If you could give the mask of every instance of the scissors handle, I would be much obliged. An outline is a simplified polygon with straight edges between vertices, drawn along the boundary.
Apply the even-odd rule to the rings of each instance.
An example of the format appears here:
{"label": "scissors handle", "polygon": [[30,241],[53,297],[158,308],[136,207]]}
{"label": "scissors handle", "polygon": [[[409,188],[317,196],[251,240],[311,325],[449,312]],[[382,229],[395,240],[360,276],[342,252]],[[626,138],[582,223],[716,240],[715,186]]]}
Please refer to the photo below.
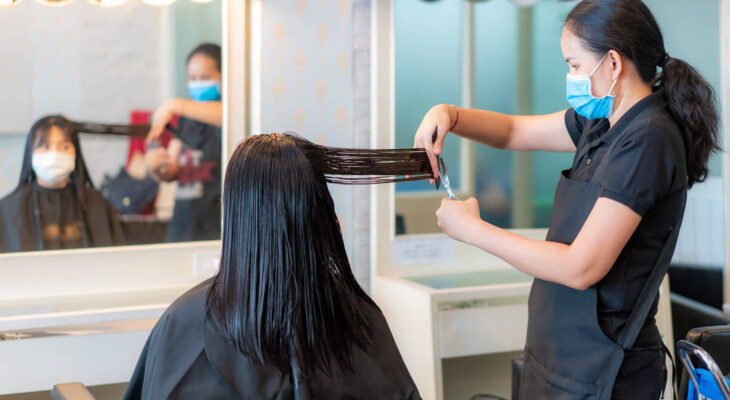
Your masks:
{"label": "scissors handle", "polygon": [[[432,143],[436,144],[435,143],[437,138],[438,128],[439,127],[436,127],[432,135]],[[440,186],[440,177],[438,178],[434,178],[435,184],[436,189],[438,190]],[[439,167],[439,157],[440,156],[436,155],[436,163],[438,169]],[[436,172],[438,171],[434,171],[434,177]]]}

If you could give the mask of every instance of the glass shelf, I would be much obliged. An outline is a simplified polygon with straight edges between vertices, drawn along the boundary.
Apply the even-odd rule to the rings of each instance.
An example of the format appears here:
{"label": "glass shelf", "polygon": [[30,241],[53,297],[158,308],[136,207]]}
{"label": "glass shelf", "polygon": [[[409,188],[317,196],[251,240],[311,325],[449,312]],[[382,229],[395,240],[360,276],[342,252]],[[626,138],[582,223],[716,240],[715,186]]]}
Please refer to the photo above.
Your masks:
{"label": "glass shelf", "polygon": [[450,289],[482,286],[527,283],[532,281],[533,278],[515,269],[501,269],[499,270],[478,271],[462,273],[429,275],[408,277],[404,277],[405,280],[420,284],[433,289]]}
{"label": "glass shelf", "polygon": [[170,303],[187,290],[190,286],[180,286],[178,287],[165,287],[125,292],[114,291],[107,293],[84,293],[62,296],[52,296],[12,301],[0,301],[0,318],[24,315],[86,311],[105,309],[153,305]]}

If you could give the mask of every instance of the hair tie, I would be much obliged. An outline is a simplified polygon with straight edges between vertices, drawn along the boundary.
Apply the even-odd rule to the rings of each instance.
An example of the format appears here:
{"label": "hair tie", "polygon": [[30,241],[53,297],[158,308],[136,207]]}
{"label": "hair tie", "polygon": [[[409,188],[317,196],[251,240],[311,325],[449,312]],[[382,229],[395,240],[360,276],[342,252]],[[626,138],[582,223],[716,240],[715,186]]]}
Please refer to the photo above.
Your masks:
{"label": "hair tie", "polygon": [[668,53],[665,52],[663,58],[659,61],[658,65],[662,68],[664,68],[666,65],[670,57]]}

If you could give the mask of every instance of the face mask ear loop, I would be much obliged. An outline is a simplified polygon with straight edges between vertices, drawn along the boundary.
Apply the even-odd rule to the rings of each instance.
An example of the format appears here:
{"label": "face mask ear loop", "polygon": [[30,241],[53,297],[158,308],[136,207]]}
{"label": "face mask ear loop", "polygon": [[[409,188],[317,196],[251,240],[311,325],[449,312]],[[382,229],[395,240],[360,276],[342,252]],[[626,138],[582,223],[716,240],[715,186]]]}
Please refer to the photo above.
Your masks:
{"label": "face mask ear loop", "polygon": [[593,77],[592,76],[597,70],[606,58],[607,57],[609,53],[606,53],[601,59],[598,64],[597,64],[589,75],[589,77]]}
{"label": "face mask ear loop", "polygon": [[612,84],[607,95],[605,97],[611,96],[611,93],[613,89],[617,82],[617,79],[615,79]]}
{"label": "face mask ear loop", "polygon": [[[601,59],[597,65],[595,66],[593,70],[589,76],[589,79],[594,74],[606,58],[607,57],[609,53],[606,53]],[[617,79],[615,79],[612,84],[607,95],[603,98],[610,96],[613,89],[617,82]]]}

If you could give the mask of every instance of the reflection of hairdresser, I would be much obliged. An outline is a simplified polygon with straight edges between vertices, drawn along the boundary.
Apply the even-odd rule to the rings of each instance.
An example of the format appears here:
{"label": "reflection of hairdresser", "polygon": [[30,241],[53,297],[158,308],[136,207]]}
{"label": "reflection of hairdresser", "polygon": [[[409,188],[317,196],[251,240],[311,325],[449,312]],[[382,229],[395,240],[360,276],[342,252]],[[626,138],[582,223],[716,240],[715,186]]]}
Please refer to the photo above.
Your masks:
{"label": "reflection of hairdresser", "polygon": [[187,66],[189,93],[192,99],[172,99],[166,102],[155,111],[152,118],[148,142],[158,139],[175,114],[180,116],[178,130],[180,136],[172,139],[167,148],[149,148],[146,154],[146,162],[155,177],[162,181],[178,181],[173,216],[168,229],[167,240],[172,242],[198,240],[211,240],[220,238],[220,186],[221,136],[222,110],[220,89],[221,85],[221,48],[214,44],[203,44],[194,49],[187,58]]}
{"label": "reflection of hairdresser", "polygon": [[77,133],[72,122],[61,116],[49,116],[41,119],[34,124],[27,138],[19,185],[13,192],[0,201],[0,252],[63,249],[124,244],[123,232],[113,208],[95,188],[89,178],[81,152]]}
{"label": "reflection of hairdresser", "polygon": [[223,244],[219,272],[178,298],[162,316],[149,336],[124,398],[129,400],[176,399],[421,399],[399,353],[383,314],[356,281],[349,264],[334,204],[322,169],[332,165],[332,159],[322,159],[323,151],[305,151],[311,144],[298,137],[288,134],[255,135],[241,143],[232,156],[225,178]]}

